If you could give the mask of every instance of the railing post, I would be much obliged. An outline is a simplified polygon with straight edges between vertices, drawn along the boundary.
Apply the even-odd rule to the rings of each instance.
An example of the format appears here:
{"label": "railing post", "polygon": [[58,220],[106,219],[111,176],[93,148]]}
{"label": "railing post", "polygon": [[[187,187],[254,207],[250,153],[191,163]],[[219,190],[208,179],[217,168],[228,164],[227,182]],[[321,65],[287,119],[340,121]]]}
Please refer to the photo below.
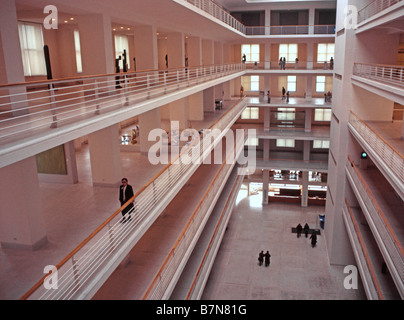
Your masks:
{"label": "railing post", "polygon": [[128,81],[127,76],[125,73],[123,77],[124,79],[124,87],[125,97],[125,101],[124,105],[127,106],[129,105],[128,88]]}
{"label": "railing post", "polygon": [[167,91],[167,84],[166,73],[164,70],[163,75],[164,88],[164,92],[166,95]]}
{"label": "railing post", "polygon": [[52,128],[56,128],[57,126],[57,118],[55,109],[56,107],[55,90],[54,85],[52,82],[49,86],[50,99],[51,103],[52,122],[50,126]]}
{"label": "railing post", "polygon": [[96,105],[95,104],[96,111],[95,109],[95,114],[100,114],[99,97],[99,89],[97,79],[94,80],[95,96],[95,103]]}
{"label": "railing post", "polygon": [[177,70],[177,89],[178,91],[180,86],[179,83],[180,82],[179,75],[179,70]]}
{"label": "railing post", "polygon": [[147,75],[147,99],[150,99],[150,76],[148,72]]}

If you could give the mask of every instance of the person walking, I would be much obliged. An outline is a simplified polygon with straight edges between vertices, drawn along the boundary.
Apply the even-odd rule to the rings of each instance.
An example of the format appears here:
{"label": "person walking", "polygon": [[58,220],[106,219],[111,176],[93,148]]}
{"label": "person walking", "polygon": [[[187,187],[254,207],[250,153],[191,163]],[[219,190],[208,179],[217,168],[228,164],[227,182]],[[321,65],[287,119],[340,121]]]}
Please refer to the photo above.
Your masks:
{"label": "person walking", "polygon": [[284,69],[283,68],[283,63],[282,56],[279,61],[280,70]]}
{"label": "person walking", "polygon": [[286,90],[283,86],[282,88],[282,100],[286,98],[285,97]]}
{"label": "person walking", "polygon": [[271,255],[270,256],[269,251],[267,251],[264,255],[265,263],[265,267],[268,267],[270,263],[270,259]]}
{"label": "person walking", "polygon": [[259,253],[258,259],[258,263],[260,267],[263,263],[264,259],[264,255],[263,250]]}
{"label": "person walking", "polygon": [[269,104],[271,100],[270,93],[269,89],[267,92],[268,99],[267,97],[267,103]]}
{"label": "person walking", "polygon": [[[134,195],[132,186],[128,184],[128,179],[126,178],[122,178],[121,183],[122,181],[122,185],[120,186],[119,195],[119,200],[121,204],[121,206],[124,206],[128,200],[130,200]],[[121,211],[123,218],[120,222],[125,222],[131,220],[131,210],[134,206],[133,201],[130,203]],[[128,212],[128,218],[127,221],[125,216]]]}
{"label": "person walking", "polygon": [[282,66],[283,66],[283,70],[285,70],[286,64],[286,59],[287,58],[283,57],[283,61]]}
{"label": "person walking", "polygon": [[289,100],[289,98],[290,94],[288,90],[287,92],[287,97],[286,101],[288,104]]}

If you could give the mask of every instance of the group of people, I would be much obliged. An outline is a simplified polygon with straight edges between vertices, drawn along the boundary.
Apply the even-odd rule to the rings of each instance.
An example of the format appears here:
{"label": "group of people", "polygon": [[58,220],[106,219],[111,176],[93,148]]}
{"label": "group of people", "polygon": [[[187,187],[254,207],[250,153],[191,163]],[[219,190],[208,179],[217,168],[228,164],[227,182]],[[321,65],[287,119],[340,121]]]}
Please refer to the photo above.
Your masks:
{"label": "group of people", "polygon": [[324,94],[325,103],[326,102],[331,102],[332,94],[329,90],[328,92]]}
{"label": "group of people", "polygon": [[[286,98],[286,102],[289,102],[289,98],[290,94],[288,90],[287,93],[286,90],[283,86],[282,88],[282,100],[285,100]],[[286,94],[286,97],[285,95]]]}
{"label": "group of people", "polygon": [[[310,229],[309,225],[306,223],[303,228],[302,225],[299,223],[296,228],[297,234],[297,238],[300,238],[302,231],[305,233],[305,237],[308,238],[308,236]],[[312,247],[314,248],[316,246],[317,240],[317,235],[315,230],[314,229],[310,237]]]}
{"label": "group of people", "polygon": [[264,255],[263,249],[259,254],[258,259],[258,265],[261,267],[265,260],[265,267],[268,267],[270,263],[270,258],[271,256],[268,249]]}

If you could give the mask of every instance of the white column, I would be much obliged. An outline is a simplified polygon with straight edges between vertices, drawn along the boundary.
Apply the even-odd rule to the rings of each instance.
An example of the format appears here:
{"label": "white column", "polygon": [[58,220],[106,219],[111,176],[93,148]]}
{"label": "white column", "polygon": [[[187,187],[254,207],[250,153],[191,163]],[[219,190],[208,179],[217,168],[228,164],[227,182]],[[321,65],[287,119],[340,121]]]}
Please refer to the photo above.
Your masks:
{"label": "white column", "polygon": [[119,186],[122,176],[119,133],[119,128],[118,123],[109,127],[99,130],[88,135],[90,155],[93,186],[104,186],[115,187]]}
{"label": "white column", "polygon": [[311,141],[309,140],[304,140],[303,143],[303,160],[307,161],[310,160],[310,149]]}
{"label": "white column", "polygon": [[194,94],[187,97],[188,101],[188,117],[190,121],[200,120],[204,120],[204,111],[203,96],[203,92],[198,92]]}
{"label": "white column", "polygon": [[262,200],[262,204],[268,204],[268,193],[269,175],[269,170],[263,170],[263,183]]}
{"label": "white column", "polygon": [[270,151],[270,139],[264,139],[263,142],[264,143],[263,148],[263,158],[265,159],[269,159]]}
{"label": "white column", "polygon": [[36,161],[35,157],[30,157],[0,169],[0,235],[1,247],[6,248],[37,249],[47,242],[46,230],[42,210],[42,197],[38,179]]}
{"label": "white column", "polygon": [[312,118],[312,108],[306,108],[305,111],[305,132],[311,132]]}
{"label": "white column", "polygon": [[214,64],[223,64],[223,43],[214,41]]}
{"label": "white column", "polygon": [[306,68],[310,70],[313,69],[314,62],[313,51],[313,46],[314,46],[313,42],[309,41],[307,43],[307,66]]}
{"label": "white column", "polygon": [[270,64],[271,58],[271,43],[265,43],[265,69],[269,69],[271,68]]}
{"label": "white column", "polygon": [[188,65],[189,67],[198,66],[202,65],[202,41],[200,37],[188,37],[187,41],[188,55]]}
{"label": "white column", "polygon": [[315,16],[315,9],[316,8],[313,7],[309,8],[309,34],[314,34],[314,30]]}
{"label": "white column", "polygon": [[115,72],[115,55],[113,51],[113,41],[111,25],[111,19],[108,15],[102,14],[93,14],[91,15],[83,15],[78,18],[78,26],[80,34],[81,53],[83,69],[83,75],[107,74]]}
{"label": "white column", "polygon": [[303,207],[307,207],[308,205],[308,171],[303,171],[302,174],[302,187],[301,202],[301,206]]}
{"label": "white column", "polygon": [[189,127],[188,118],[189,120],[188,113],[188,100],[187,98],[183,98],[169,103],[170,121],[178,121],[179,123],[179,130],[183,130]]}
{"label": "white column", "polygon": [[214,64],[214,45],[212,40],[207,40],[203,39],[202,42],[202,65],[207,66]]}
{"label": "white column", "polygon": [[214,87],[211,87],[204,90],[203,91],[204,107],[204,111],[207,112],[214,112],[215,110],[214,91]]}
{"label": "white column", "polygon": [[156,108],[149,111],[143,113],[138,116],[139,120],[140,142],[140,148],[142,153],[148,153],[150,147],[156,143],[156,141],[149,141],[148,138],[150,131],[154,129],[161,128],[161,108]]}
{"label": "white column", "polygon": [[167,36],[167,46],[168,64],[168,68],[177,68],[184,67],[185,65],[185,54],[184,37],[183,33],[179,32],[172,32],[174,33],[169,33]]}
{"label": "white column", "polygon": [[312,99],[312,75],[307,75],[306,78],[306,101],[311,101]]}
{"label": "white column", "polygon": [[[18,83],[25,82],[25,80],[19,36],[18,29],[18,24],[15,0],[1,0],[0,5],[0,83]],[[18,96],[9,98],[8,100],[3,99],[3,103],[8,102],[10,103],[10,109],[14,110],[27,107],[27,102],[19,102],[27,99],[25,94],[19,95],[26,92],[25,91],[24,87],[1,90],[0,95],[12,95],[19,94]],[[13,112],[13,115],[16,116],[28,113],[28,110],[23,111]]]}
{"label": "white column", "polygon": [[270,109],[269,107],[265,107],[264,110],[264,131],[269,131],[270,129]]}
{"label": "white column", "polygon": [[[135,49],[134,56],[136,60],[136,71],[151,70],[158,69],[158,54],[157,37],[156,33],[157,31],[155,26],[136,26],[134,29],[134,44]],[[130,63],[133,64],[133,59]],[[129,57],[132,59],[133,57]]]}
{"label": "white column", "polygon": [[272,10],[268,9],[266,10],[265,11],[265,27],[266,25],[265,31],[265,35],[270,35],[270,27],[271,23],[270,19],[271,15],[271,11]]}

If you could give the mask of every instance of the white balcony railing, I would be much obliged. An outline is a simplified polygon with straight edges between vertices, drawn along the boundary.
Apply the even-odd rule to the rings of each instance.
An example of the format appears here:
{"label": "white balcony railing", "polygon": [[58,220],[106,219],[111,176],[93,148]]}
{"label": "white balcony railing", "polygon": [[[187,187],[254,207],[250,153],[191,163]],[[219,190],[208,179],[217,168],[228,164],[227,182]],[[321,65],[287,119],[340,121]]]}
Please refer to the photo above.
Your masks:
{"label": "white balcony railing", "polygon": [[404,0],[375,0],[358,11],[358,23],[360,23],[380,12]]}
{"label": "white balcony railing", "polygon": [[369,300],[384,300],[383,295],[373,267],[368,252],[366,248],[366,242],[363,238],[359,228],[359,225],[349,204],[346,198],[345,201],[345,205],[342,210],[343,216],[350,240],[353,247],[355,256],[359,269],[361,273],[362,282],[366,293]]}
{"label": "white balcony railing", "polygon": [[396,175],[404,185],[404,156],[402,155],[384,139],[376,132],[367,125],[365,121],[364,121],[353,112],[351,110],[349,119],[349,123],[357,132],[368,144],[373,150],[391,170],[392,174]]}
{"label": "white balcony railing", "polygon": [[0,85],[0,146],[9,143],[57,128],[93,118],[111,111],[119,110],[149,99],[154,98],[244,70],[246,66],[241,63],[231,64],[204,66],[135,72],[131,73],[110,74],[44,81],[29,82],[18,84]]}
{"label": "white balcony railing", "polygon": [[[212,144],[212,135],[209,130],[205,130],[198,139],[194,139],[180,154],[178,158],[173,160],[155,177],[135,194],[127,203],[134,202],[134,207],[130,212],[132,220],[124,224],[120,223],[121,211],[126,205],[120,208],[67,256],[55,265],[58,272],[58,290],[47,289],[43,286],[46,276],[39,280],[21,299],[39,299],[44,300],[57,299],[64,300],[89,298],[90,292],[97,284],[105,273],[117,266],[123,258],[146,231],[148,226],[157,218],[158,212],[156,208],[167,203],[170,194],[175,190],[179,191],[180,187],[186,182],[206,156],[208,156],[220,137],[216,137]],[[246,106],[244,100],[240,99],[220,118],[208,129],[220,129],[224,133],[234,123]]]}
{"label": "white balcony railing", "polygon": [[377,64],[354,63],[353,75],[366,78],[385,83],[395,86],[399,88],[404,88],[404,66],[385,65]]}
{"label": "white balcony railing", "polygon": [[209,14],[230,26],[240,32],[245,34],[245,26],[231,15],[231,14],[211,0],[183,0],[193,5]]}
{"label": "white balcony railing", "polygon": [[[156,275],[143,297],[146,300],[156,300],[167,299],[171,293],[168,287],[171,285],[176,273],[180,271],[180,265],[184,263],[184,258],[190,254],[197,238],[195,238],[207,217],[207,213],[212,209],[212,204],[220,193],[220,189],[235,164],[229,164],[227,160],[221,166],[219,171],[204,194],[202,199],[175,243],[159,271]],[[237,156],[244,147],[245,138],[240,136],[233,146],[230,157],[235,154]]]}
{"label": "white balcony railing", "polygon": [[388,265],[393,279],[401,296],[404,296],[404,250],[402,245],[396,235],[388,220],[380,208],[360,174],[356,166],[348,156],[346,164],[346,170],[352,180],[354,190],[357,190],[356,194],[362,201],[365,207],[363,208],[366,218],[384,257],[387,265]]}
{"label": "white balcony railing", "polygon": [[[235,18],[223,8],[211,0],[182,0],[195,6],[240,32],[247,36],[250,35],[254,36],[257,35],[296,35],[319,34],[335,34],[335,25],[296,25],[274,26],[246,26]],[[180,1],[176,0],[176,1],[180,3]]]}

